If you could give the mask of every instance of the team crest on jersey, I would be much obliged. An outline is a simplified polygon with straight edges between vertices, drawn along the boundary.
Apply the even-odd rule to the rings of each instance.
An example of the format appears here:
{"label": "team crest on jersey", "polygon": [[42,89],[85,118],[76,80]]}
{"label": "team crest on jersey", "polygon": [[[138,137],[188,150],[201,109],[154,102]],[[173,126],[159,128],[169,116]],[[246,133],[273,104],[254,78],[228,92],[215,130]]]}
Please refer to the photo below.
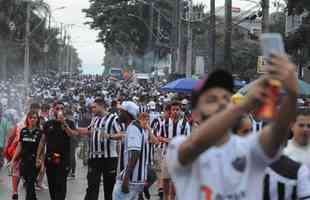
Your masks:
{"label": "team crest on jersey", "polygon": [[246,161],[246,157],[244,156],[240,157],[238,157],[232,162],[232,166],[239,172],[241,173],[245,171],[246,165],[247,164]]}

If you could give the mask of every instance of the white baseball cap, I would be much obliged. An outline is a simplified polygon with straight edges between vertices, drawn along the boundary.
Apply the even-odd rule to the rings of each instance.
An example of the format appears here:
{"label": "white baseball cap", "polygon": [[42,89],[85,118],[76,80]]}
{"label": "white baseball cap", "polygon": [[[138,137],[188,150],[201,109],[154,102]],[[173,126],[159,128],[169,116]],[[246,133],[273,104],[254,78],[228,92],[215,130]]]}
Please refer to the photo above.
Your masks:
{"label": "white baseball cap", "polygon": [[150,101],[148,104],[148,105],[150,108],[151,109],[156,109],[156,103],[154,101]]}
{"label": "white baseball cap", "polygon": [[131,101],[124,101],[121,105],[121,107],[120,108],[124,110],[125,111],[126,111],[136,119],[138,117],[139,111],[139,106],[135,103]]}

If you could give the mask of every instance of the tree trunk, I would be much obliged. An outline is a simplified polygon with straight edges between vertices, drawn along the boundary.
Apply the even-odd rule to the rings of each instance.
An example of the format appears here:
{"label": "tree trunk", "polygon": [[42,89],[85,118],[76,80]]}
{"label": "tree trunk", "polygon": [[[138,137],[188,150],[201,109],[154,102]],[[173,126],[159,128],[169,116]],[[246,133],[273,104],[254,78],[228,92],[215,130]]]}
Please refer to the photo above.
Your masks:
{"label": "tree trunk", "polygon": [[209,49],[208,47],[209,56],[208,69],[204,69],[207,70],[209,73],[215,70],[215,54],[216,36],[216,25],[215,8],[215,0],[211,0],[210,3],[210,13],[211,17],[210,19],[209,36],[209,45],[208,43]]}
{"label": "tree trunk", "polygon": [[269,14],[270,0],[262,0],[262,7],[263,11],[262,26],[262,32],[265,33],[269,32],[270,21]]}

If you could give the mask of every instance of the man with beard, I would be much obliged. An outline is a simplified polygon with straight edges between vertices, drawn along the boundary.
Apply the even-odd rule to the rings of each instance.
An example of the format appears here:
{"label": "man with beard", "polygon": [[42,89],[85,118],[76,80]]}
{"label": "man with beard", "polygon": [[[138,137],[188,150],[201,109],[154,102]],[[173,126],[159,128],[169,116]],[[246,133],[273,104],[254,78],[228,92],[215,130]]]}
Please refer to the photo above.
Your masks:
{"label": "man with beard", "polygon": [[88,128],[79,128],[78,131],[83,135],[89,135],[89,149],[88,172],[87,177],[88,185],[86,194],[84,200],[94,200],[98,199],[99,195],[99,191],[101,179],[103,176],[104,186],[104,195],[106,200],[112,200],[112,195],[113,189],[115,182],[117,166],[118,157],[117,150],[117,140],[122,139],[123,135],[121,132],[121,127],[117,119],[117,115],[110,113],[106,113],[105,108],[105,101],[101,98],[97,98],[92,105],[92,109],[95,115],[91,123]]}
{"label": "man with beard", "polygon": [[64,115],[64,104],[61,102],[56,102],[54,105],[54,115],[55,119],[47,121],[43,128],[43,134],[38,148],[37,155],[37,166],[40,166],[42,162],[42,154],[46,145],[46,153],[45,160],[46,172],[48,183],[51,200],[65,200],[67,191],[67,177],[70,167],[70,136],[77,135],[77,132],[75,131],[74,122],[65,118]]}
{"label": "man with beard", "polygon": [[[250,88],[248,93],[244,100],[238,105],[229,104],[233,91],[233,77],[227,72],[220,70],[213,73],[196,89],[193,100],[192,105],[201,124],[188,138],[184,137],[180,137],[176,138],[170,143],[167,156],[169,161],[168,166],[177,190],[177,197],[179,200],[198,199],[233,199],[261,200],[263,192],[263,179],[266,167],[277,159],[281,150],[281,146],[286,142],[290,123],[294,120],[296,111],[296,106],[298,94],[298,82],[295,70],[296,66],[290,62],[286,56],[273,56],[269,61],[268,74],[260,79]],[[254,134],[245,138],[241,138],[230,134],[230,130],[242,116],[258,108],[270,94],[268,91],[270,80],[280,80],[286,92],[286,96],[284,96],[275,119],[268,125],[262,129],[260,134]],[[287,116],[285,113],[291,113]]]}

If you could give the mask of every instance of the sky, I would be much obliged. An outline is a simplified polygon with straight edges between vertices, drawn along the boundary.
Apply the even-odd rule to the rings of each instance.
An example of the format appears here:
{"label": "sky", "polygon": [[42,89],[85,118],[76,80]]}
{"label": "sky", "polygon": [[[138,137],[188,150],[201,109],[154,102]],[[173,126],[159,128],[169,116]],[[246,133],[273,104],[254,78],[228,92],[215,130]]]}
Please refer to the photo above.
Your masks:
{"label": "sky", "polygon": [[[45,2],[49,3],[51,7],[53,17],[52,21],[52,25],[63,23],[68,25],[70,24],[74,24],[69,30],[72,37],[72,42],[74,46],[78,51],[80,57],[82,61],[82,68],[84,73],[91,74],[99,73],[103,71],[102,63],[103,63],[104,52],[104,48],[102,44],[96,42],[98,32],[91,30],[88,26],[83,24],[87,21],[84,12],[83,14],[81,10],[89,7],[89,0],[45,0]],[[248,3],[243,0],[233,0],[233,6],[240,7],[248,7],[255,4]],[[203,3],[209,7],[209,0],[192,0],[196,3]],[[224,0],[216,0],[216,6],[220,6],[224,5]],[[62,7],[66,7],[62,9],[56,9]],[[254,1],[259,1],[257,0],[251,0]]]}

